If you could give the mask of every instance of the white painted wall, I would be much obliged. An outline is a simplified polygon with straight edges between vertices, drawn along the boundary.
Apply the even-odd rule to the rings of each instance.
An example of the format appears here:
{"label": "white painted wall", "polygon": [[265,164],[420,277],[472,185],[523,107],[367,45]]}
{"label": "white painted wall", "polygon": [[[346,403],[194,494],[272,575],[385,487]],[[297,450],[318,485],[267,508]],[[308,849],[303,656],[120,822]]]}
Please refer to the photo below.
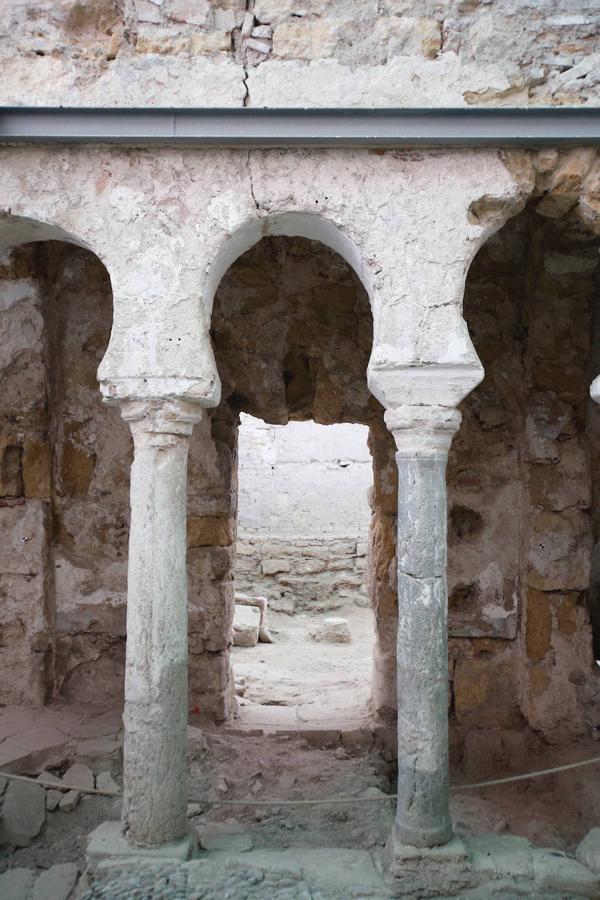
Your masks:
{"label": "white painted wall", "polygon": [[320,425],[313,422],[292,422],[284,426],[268,424],[242,413],[239,435],[238,535],[242,537],[250,535],[271,536],[280,538],[297,537],[313,538],[328,537],[362,538],[367,536],[370,517],[367,494],[372,482],[372,465],[367,443],[368,430],[366,426],[352,424]]}

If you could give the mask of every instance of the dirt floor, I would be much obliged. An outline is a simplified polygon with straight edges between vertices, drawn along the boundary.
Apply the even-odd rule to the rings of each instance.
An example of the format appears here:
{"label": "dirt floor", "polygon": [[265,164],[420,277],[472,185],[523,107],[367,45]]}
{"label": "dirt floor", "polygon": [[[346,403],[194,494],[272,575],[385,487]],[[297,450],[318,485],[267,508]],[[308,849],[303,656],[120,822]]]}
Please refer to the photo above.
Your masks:
{"label": "dirt floor", "polygon": [[[223,834],[246,849],[345,848],[368,851],[380,861],[392,826],[394,804],[383,795],[395,793],[393,755],[370,728],[367,717],[373,637],[371,611],[355,608],[342,613],[349,621],[353,639],[351,644],[326,644],[313,641],[308,634],[319,618],[271,614],[275,643],[234,649],[233,660],[241,716],[227,727],[200,730],[192,720],[189,732],[189,815],[202,843]],[[452,808],[456,832],[466,836],[487,833],[520,835],[539,845],[572,852],[590,828],[600,822],[600,764],[530,781],[470,791],[452,790]],[[36,776],[43,768],[60,776],[73,761],[85,764],[97,773],[108,770],[120,787],[122,782],[120,709],[107,714],[57,704],[42,710],[0,709],[0,769]],[[56,863],[75,862],[83,873],[87,835],[100,823],[120,816],[120,799],[87,797],[72,812],[48,811],[45,825],[29,847],[14,850],[10,846],[0,847],[0,871],[21,866],[41,871]],[[530,762],[530,768],[543,768],[600,755],[598,744],[587,740],[573,747],[548,747]],[[287,805],[290,800],[357,798],[357,803],[305,806]],[[274,800],[269,806],[256,805],[262,800]]]}
{"label": "dirt floor", "polygon": [[[281,727],[303,725],[350,726],[367,722],[370,693],[374,631],[373,613],[369,608],[361,608],[353,605],[322,615],[297,614],[293,616],[269,611],[269,626],[274,638],[273,644],[260,643],[255,647],[234,647],[232,655],[240,722],[250,725]],[[315,641],[309,633],[329,615],[347,619],[352,637],[352,643],[327,643]]]}

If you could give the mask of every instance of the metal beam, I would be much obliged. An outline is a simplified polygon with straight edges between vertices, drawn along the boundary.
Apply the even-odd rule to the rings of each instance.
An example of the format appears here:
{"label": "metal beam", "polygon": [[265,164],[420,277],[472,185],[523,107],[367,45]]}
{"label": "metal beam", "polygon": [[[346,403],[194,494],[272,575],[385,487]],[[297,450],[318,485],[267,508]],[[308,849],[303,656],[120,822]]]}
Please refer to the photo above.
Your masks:
{"label": "metal beam", "polygon": [[224,109],[0,107],[0,143],[116,143],[134,146],[150,144],[179,144],[221,146],[275,147],[298,146],[386,147],[487,146],[591,145],[600,143],[600,108],[588,107],[424,109],[277,109],[240,108]]}

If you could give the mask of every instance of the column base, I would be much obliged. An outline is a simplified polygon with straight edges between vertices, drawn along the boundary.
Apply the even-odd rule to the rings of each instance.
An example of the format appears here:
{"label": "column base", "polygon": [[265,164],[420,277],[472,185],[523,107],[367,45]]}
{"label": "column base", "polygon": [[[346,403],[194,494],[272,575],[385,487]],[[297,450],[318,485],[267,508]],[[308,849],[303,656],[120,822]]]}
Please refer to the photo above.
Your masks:
{"label": "column base", "polygon": [[427,850],[445,846],[452,841],[453,836],[451,819],[449,819],[437,828],[424,829],[411,827],[410,825],[405,825],[396,819],[394,823],[393,830],[394,839],[399,845]]}
{"label": "column base", "polygon": [[191,831],[179,840],[171,843],[152,847],[137,847],[130,844],[121,832],[121,822],[108,821],[103,823],[91,832],[87,843],[86,857],[89,869],[94,872],[99,863],[108,860],[143,858],[150,860],[167,860],[184,862],[193,856],[197,848],[196,833]]}
{"label": "column base", "polygon": [[445,896],[454,896],[453,891],[457,891],[470,884],[469,854],[461,838],[454,834],[446,844],[429,847],[416,847],[404,844],[400,840],[395,824],[386,848],[387,868],[395,886],[405,891],[401,896],[437,896],[441,893]]}

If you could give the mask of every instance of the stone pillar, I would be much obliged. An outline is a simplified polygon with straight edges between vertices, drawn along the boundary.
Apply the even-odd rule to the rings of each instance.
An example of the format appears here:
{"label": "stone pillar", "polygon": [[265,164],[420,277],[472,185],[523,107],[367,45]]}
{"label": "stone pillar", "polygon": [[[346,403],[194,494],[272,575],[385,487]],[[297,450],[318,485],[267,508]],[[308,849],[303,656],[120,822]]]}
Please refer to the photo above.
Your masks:
{"label": "stone pillar", "polygon": [[423,406],[390,408],[385,415],[386,424],[396,440],[398,473],[398,603],[399,613],[397,649],[398,743],[398,800],[393,839],[394,844],[424,848],[444,844],[451,839],[452,826],[449,809],[447,604],[446,566],[447,562],[447,504],[445,475],[448,452],[452,438],[459,426],[461,417],[455,408]]}
{"label": "stone pillar", "polygon": [[131,517],[129,543],[126,668],[124,726],[124,796],[122,828],[129,842],[137,846],[156,846],[174,842],[185,836],[188,829],[186,811],[187,657],[186,505],[188,441],[194,425],[201,417],[202,407],[183,401],[127,401],[122,404],[122,416],[130,424],[134,441],[134,459],[131,472]]}

